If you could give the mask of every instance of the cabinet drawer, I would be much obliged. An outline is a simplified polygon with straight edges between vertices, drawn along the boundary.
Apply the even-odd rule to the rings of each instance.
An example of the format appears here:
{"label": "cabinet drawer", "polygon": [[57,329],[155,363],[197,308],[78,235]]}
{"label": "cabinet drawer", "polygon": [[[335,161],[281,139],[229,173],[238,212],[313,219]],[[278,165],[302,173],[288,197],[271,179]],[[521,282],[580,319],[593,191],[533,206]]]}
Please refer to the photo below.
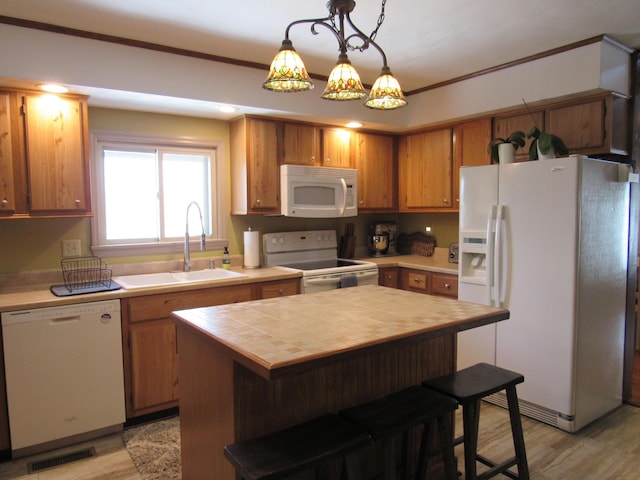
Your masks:
{"label": "cabinet drawer", "polygon": [[432,294],[439,295],[450,296],[457,299],[458,293],[458,280],[457,276],[442,274],[437,274],[433,273],[432,276]]}
{"label": "cabinet drawer", "polygon": [[300,293],[300,281],[296,278],[295,280],[279,281],[263,283],[258,285],[258,298],[263,299],[280,297],[282,296],[295,295]]}
{"label": "cabinet drawer", "polygon": [[181,292],[145,296],[129,299],[128,306],[129,321],[132,322],[169,317],[172,311],[184,309],[218,305],[241,302],[252,300],[252,285],[241,285],[239,286],[231,286]]}
{"label": "cabinet drawer", "polygon": [[398,282],[399,273],[399,269],[395,267],[391,267],[389,268],[379,268],[379,278],[378,283],[380,286],[384,286],[392,288],[398,288],[399,280]]}
{"label": "cabinet drawer", "polygon": [[429,284],[430,272],[419,271],[409,270],[404,272],[403,271],[402,284],[402,288],[408,290],[412,290],[417,291],[423,293],[430,293]]}

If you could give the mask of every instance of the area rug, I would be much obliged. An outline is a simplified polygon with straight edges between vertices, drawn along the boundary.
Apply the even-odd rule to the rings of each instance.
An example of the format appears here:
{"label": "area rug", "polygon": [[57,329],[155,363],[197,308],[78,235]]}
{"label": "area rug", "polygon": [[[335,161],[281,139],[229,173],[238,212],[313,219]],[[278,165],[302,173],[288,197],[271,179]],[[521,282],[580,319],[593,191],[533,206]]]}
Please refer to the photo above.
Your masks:
{"label": "area rug", "polygon": [[126,429],[123,434],[123,440],[126,448],[143,480],[181,480],[180,436],[179,423],[179,417],[173,417],[168,419],[158,421]]}

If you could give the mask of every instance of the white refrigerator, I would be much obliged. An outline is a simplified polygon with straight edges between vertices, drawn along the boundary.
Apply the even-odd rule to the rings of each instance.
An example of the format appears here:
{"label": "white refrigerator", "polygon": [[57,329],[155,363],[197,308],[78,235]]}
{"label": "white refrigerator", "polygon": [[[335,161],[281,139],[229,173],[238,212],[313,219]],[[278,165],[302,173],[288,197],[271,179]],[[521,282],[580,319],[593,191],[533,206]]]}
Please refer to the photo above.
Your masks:
{"label": "white refrigerator", "polygon": [[[565,158],[488,166],[462,168],[459,251],[459,299],[509,308],[510,320],[460,333],[458,337],[458,369],[483,361],[522,373],[526,380],[517,387],[522,413],[570,432],[576,431],[621,404],[626,293],[629,204],[628,166],[579,156]],[[488,400],[506,406],[505,395],[495,394]]]}

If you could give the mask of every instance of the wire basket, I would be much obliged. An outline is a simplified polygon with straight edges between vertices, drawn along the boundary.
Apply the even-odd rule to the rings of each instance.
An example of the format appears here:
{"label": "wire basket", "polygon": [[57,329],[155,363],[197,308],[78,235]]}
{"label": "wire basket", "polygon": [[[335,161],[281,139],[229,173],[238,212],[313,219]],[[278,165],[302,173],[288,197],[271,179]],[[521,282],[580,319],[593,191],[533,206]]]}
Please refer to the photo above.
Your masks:
{"label": "wire basket", "polygon": [[70,257],[61,259],[61,265],[64,283],[69,292],[76,290],[83,290],[109,288],[112,284],[111,280],[112,272],[100,258],[95,256],[90,256],[86,257]]}

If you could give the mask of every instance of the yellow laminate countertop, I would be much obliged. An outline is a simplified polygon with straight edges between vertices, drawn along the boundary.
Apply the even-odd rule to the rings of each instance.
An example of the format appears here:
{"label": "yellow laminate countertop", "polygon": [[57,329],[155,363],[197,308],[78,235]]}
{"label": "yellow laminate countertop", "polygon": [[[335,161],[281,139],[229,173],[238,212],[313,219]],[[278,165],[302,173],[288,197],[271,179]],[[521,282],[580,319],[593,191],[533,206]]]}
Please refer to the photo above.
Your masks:
{"label": "yellow laminate countertop", "polygon": [[333,362],[351,355],[373,351],[377,347],[388,346],[393,342],[413,341],[435,336],[449,334],[510,318],[508,310],[378,286],[363,286],[294,296],[185,310],[174,312],[179,328],[191,328],[197,330],[216,346],[221,346],[238,362],[264,378],[268,379],[303,371],[328,362]]}

